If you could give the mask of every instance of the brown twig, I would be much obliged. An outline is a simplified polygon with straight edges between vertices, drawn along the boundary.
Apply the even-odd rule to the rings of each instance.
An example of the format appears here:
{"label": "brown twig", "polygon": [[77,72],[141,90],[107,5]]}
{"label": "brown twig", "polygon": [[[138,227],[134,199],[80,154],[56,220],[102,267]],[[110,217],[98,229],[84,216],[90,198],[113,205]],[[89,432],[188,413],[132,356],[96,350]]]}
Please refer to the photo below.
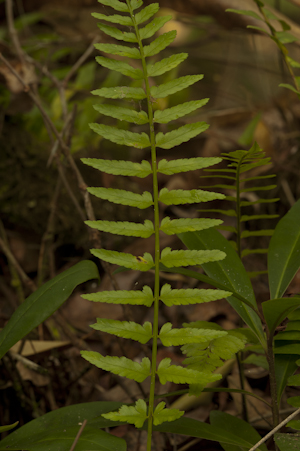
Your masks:
{"label": "brown twig", "polygon": [[85,427],[87,423],[87,420],[85,419],[82,424],[77,434],[71,447],[69,451],[74,451],[76,445]]}
{"label": "brown twig", "polygon": [[64,87],[66,86],[69,81],[76,72],[84,63],[93,52],[94,50],[94,44],[100,41],[100,37],[96,36],[86,50],[77,61],[70,70],[62,82]]}
{"label": "brown twig", "polygon": [[25,58],[24,57],[24,53],[19,42],[16,30],[14,26],[13,7],[13,5],[12,0],[6,0],[6,5],[5,3],[7,21],[9,34],[16,52],[20,60],[20,61],[24,62]]}

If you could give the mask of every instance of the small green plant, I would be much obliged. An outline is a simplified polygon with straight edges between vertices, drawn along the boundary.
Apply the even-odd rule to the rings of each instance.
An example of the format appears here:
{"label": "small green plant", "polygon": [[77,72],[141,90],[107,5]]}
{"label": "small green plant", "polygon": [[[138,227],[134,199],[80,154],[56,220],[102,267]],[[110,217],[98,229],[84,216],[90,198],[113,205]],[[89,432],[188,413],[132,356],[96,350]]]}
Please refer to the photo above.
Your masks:
{"label": "small green plant", "polygon": [[[82,350],[82,356],[98,367],[139,382],[150,377],[149,402],[139,399],[134,406],[123,405],[118,412],[111,412],[103,415],[106,419],[131,423],[140,428],[147,419],[148,425],[147,451],[151,449],[152,427],[179,419],[185,412],[166,408],[164,401],[155,405],[155,391],[156,377],[162,385],[169,381],[181,384],[189,384],[193,393],[200,393],[208,383],[222,378],[213,372],[220,363],[244,347],[243,336],[229,336],[226,331],[207,326],[199,328],[199,324],[186,325],[181,329],[172,328],[172,323],[164,324],[159,330],[158,319],[160,302],[167,306],[192,304],[206,302],[229,296],[230,292],[222,290],[172,289],[169,284],[161,285],[159,272],[161,267],[174,268],[224,260],[225,254],[214,248],[202,251],[160,249],[160,232],[170,235],[191,231],[200,231],[218,225],[222,221],[211,219],[171,219],[167,217],[160,220],[159,202],[166,205],[190,204],[225,198],[222,194],[198,190],[169,190],[165,187],[159,191],[157,173],[171,175],[207,167],[220,162],[220,158],[163,159],[158,162],[157,148],[170,149],[196,136],[208,128],[205,122],[189,123],[164,134],[155,130],[161,124],[167,124],[194,111],[208,100],[192,101],[163,110],[154,111],[153,104],[158,99],[167,97],[201,80],[202,75],[185,76],[162,84],[150,86],[150,78],[154,79],[179,65],[188,55],[182,53],[148,64],[148,58],[158,54],[175,39],[176,31],[164,32],[146,46],[143,41],[151,38],[171,17],[156,17],[146,24],[159,10],[159,5],[155,3],[141,9],[143,2],[139,0],[115,1],[99,0],[103,5],[110,6],[123,15],[106,15],[95,13],[94,17],[103,21],[130,28],[130,32],[100,23],[99,27],[102,32],[131,45],[95,44],[96,48],[102,52],[125,57],[140,61],[140,67],[133,66],[126,62],[101,56],[95,58],[100,65],[124,74],[135,81],[127,86],[120,86],[93,91],[94,95],[110,99],[121,99],[129,101],[146,101],[146,111],[112,104],[101,103],[95,106],[96,110],[104,115],[143,126],[141,134],[102,124],[91,124],[91,128],[101,136],[115,143],[140,149],[150,148],[150,161],[135,162],[122,160],[83,159],[83,162],[101,171],[115,175],[144,177],[152,176],[152,191],[141,194],[110,188],[87,188],[90,193],[104,200],[141,209],[152,208],[154,212],[154,221],[148,220],[143,223],[113,222],[102,220],[85,222],[91,227],[119,235],[147,238],[154,234],[155,240],[153,255],[146,253],[140,256],[102,249],[91,250],[93,255],[107,262],[131,269],[142,271],[154,270],[154,289],[145,285],[142,291],[125,291],[103,292],[82,296],[86,299],[97,302],[153,306],[153,321],[142,325],[126,321],[119,321],[100,318],[92,328],[145,344],[152,340],[152,359],[143,358],[140,364],[125,357],[103,356],[96,352]],[[184,346],[183,351],[189,356],[186,362],[187,368],[171,364],[171,359],[165,358],[158,365],[157,352],[159,342],[164,346]],[[191,357],[199,347],[203,355],[197,355],[197,365]]]}

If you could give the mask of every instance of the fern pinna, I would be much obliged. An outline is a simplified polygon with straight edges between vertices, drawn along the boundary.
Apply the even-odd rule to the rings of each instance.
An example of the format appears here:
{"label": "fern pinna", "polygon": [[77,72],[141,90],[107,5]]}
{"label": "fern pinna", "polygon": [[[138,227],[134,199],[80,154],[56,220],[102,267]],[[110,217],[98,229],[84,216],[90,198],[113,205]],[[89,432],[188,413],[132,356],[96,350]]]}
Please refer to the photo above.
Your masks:
{"label": "fern pinna", "polygon": [[158,365],[157,358],[158,341],[164,346],[179,346],[198,343],[207,348],[212,341],[225,336],[227,332],[208,328],[188,327],[177,329],[167,322],[159,331],[158,323],[159,303],[163,302],[167,306],[193,304],[215,300],[231,295],[224,290],[173,289],[167,284],[160,287],[160,265],[168,268],[192,265],[198,265],[223,259],[226,254],[218,250],[197,251],[164,249],[160,249],[160,233],[171,235],[188,231],[198,231],[220,224],[219,220],[194,218],[176,219],[164,218],[160,222],[159,203],[173,205],[204,202],[225,197],[221,194],[213,193],[197,189],[189,190],[169,190],[164,188],[159,191],[157,173],[170,175],[202,168],[218,163],[220,158],[198,158],[170,160],[162,159],[157,163],[157,148],[170,149],[196,136],[209,127],[205,122],[189,123],[164,134],[155,130],[160,124],[167,124],[194,111],[207,101],[191,101],[163,110],[153,110],[153,103],[158,99],[167,97],[201,80],[202,75],[185,76],[150,87],[149,78],[154,79],[176,67],[188,57],[186,53],[176,54],[153,63],[148,63],[148,58],[158,54],[175,39],[176,32],[172,31],[162,34],[145,46],[142,42],[152,37],[172,16],[152,18],[160,9],[156,2],[142,9],[143,2],[139,0],[99,0],[102,5],[111,7],[121,14],[106,15],[97,13],[93,14],[96,19],[118,25],[120,29],[105,23],[98,24],[101,31],[118,40],[123,41],[126,45],[96,44],[98,51],[140,61],[140,65],[101,56],[95,58],[100,65],[120,73],[134,80],[133,85],[98,89],[91,93],[102,98],[139,102],[147,111],[117,104],[98,103],[95,107],[101,114],[148,128],[148,132],[137,133],[102,124],[90,124],[93,131],[114,143],[142,149],[150,148],[149,159],[139,163],[125,160],[83,159],[84,163],[109,174],[144,178],[151,175],[153,181],[152,192],[135,193],[120,189],[97,187],[87,189],[91,194],[114,203],[143,209],[152,208],[154,212],[154,221],[147,220],[143,223],[99,221],[86,221],[90,227],[113,234],[146,238],[155,235],[155,246],[153,254],[145,253],[141,256],[103,249],[90,250],[93,255],[106,262],[130,269],[142,271],[154,270],[154,291],[147,285],[140,291],[113,291],[90,294],[82,297],[95,302],[153,306],[153,323],[147,322],[142,325],[131,322],[100,318],[92,328],[145,344],[152,340],[152,360],[146,357],[139,363],[125,357],[103,356],[96,352],[83,351],[81,356],[101,369],[141,382],[150,376],[150,385],[148,406],[143,399],[139,399],[134,406],[123,405],[118,412],[112,412],[104,415],[108,420],[129,422],[140,428],[148,419],[148,432],[147,451],[151,449],[152,426],[180,418],[185,413],[175,409],[167,409],[164,402],[154,405],[156,377],[162,385],[169,381],[182,384],[190,384],[199,391],[208,383],[220,379],[220,375],[212,373],[213,365],[206,365],[203,358],[201,368],[193,369],[172,365],[170,359],[165,358]]}

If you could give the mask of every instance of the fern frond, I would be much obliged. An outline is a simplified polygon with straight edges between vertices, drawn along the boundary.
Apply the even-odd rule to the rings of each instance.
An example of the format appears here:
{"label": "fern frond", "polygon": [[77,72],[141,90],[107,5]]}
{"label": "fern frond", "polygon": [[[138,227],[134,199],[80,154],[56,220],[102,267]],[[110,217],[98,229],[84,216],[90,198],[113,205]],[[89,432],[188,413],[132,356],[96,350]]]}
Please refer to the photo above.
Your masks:
{"label": "fern frond", "polygon": [[162,288],[161,287],[160,299],[164,304],[168,306],[177,305],[187,305],[192,304],[203,303],[213,301],[220,299],[229,297],[232,293],[225,291],[221,290],[209,289],[171,289],[171,286],[168,284],[164,284]]}
{"label": "fern frond", "polygon": [[203,78],[203,75],[196,75],[192,76],[188,75],[189,76],[184,76],[166,83],[162,84],[158,86],[151,86],[151,96],[156,99],[163,98],[176,93],[190,86]]}
{"label": "fern frond", "polygon": [[121,25],[131,27],[133,26],[133,23],[131,17],[127,16],[115,15],[107,15],[99,13],[92,13],[92,16],[97,19],[102,20]]}
{"label": "fern frond", "polygon": [[99,56],[95,58],[97,62],[104,67],[108,68],[108,69],[116,71],[135,80],[138,80],[143,79],[143,72],[139,69],[137,69],[126,63],[122,61],[116,60],[109,58]]}
{"label": "fern frond", "polygon": [[99,135],[117,144],[124,145],[131,147],[135,147],[141,149],[145,148],[150,147],[150,143],[149,136],[145,133],[134,133],[126,130],[118,129],[114,127],[101,124],[89,124],[90,128],[94,131]]}
{"label": "fern frond", "polygon": [[106,88],[106,87],[94,90],[91,93],[98,96],[111,99],[125,99],[142,100],[146,98],[146,94],[144,90],[141,88],[130,87],[124,86],[120,86],[122,87]]}
{"label": "fern frond", "polygon": [[172,43],[175,39],[177,34],[176,30],[172,30],[172,31],[165,33],[157,38],[149,45],[144,47],[144,56],[147,57],[153,56],[157,54],[163,50]]}
{"label": "fern frond", "polygon": [[128,14],[129,10],[127,4],[123,2],[116,0],[98,0],[102,5],[111,7],[117,11],[122,12],[127,12]]}
{"label": "fern frond", "polygon": [[139,342],[143,344],[147,343],[152,337],[152,325],[150,322],[146,322],[142,325],[132,322],[112,320],[111,319],[97,318],[97,323],[89,326],[96,330],[98,330],[124,338],[128,338]]}
{"label": "fern frond", "polygon": [[159,11],[159,4],[157,3],[152,3],[144,8],[139,12],[135,15],[135,19],[136,25],[139,25],[147,21],[155,14]]}
{"label": "fern frond", "polygon": [[154,425],[158,425],[164,422],[169,422],[174,421],[184,415],[184,411],[179,411],[179,409],[173,409],[165,408],[165,402],[160,402],[156,407],[154,411],[153,418],[153,423]]}
{"label": "fern frond", "polygon": [[90,301],[107,303],[116,304],[144,305],[151,308],[154,299],[152,289],[148,286],[144,286],[142,291],[139,290],[135,291],[131,290],[131,291],[120,290],[114,291],[104,291],[100,292],[81,295],[81,297]]}
{"label": "fern frond", "polygon": [[125,236],[132,236],[136,237],[147,238],[151,236],[154,232],[154,227],[152,221],[148,220],[144,220],[144,224],[140,224],[131,222],[127,222],[99,221],[85,221],[85,224],[92,228],[96,229],[100,231],[107,232],[114,234]]}
{"label": "fern frond", "polygon": [[169,21],[172,19],[172,16],[168,15],[170,16],[163,16],[154,18],[154,19],[143,28],[142,27],[139,31],[140,39],[143,40],[147,39],[151,37],[159,30]]}
{"label": "fern frond", "polygon": [[102,114],[119,120],[137,124],[138,125],[142,125],[148,123],[149,121],[147,114],[143,111],[137,111],[127,108],[123,108],[115,105],[107,104],[101,104],[93,106],[95,110]]}
{"label": "fern frond", "polygon": [[137,382],[143,382],[150,374],[150,360],[146,357],[142,359],[141,363],[135,362],[125,357],[107,356],[103,356],[97,352],[91,351],[81,351],[81,356],[94,365],[106,371],[110,371],[111,373],[125,377],[136,381]]}
{"label": "fern frond", "polygon": [[[191,101],[163,110],[156,110],[154,114],[154,122],[162,124],[166,124],[170,122],[186,115],[205,105],[209,99],[203,99],[201,100]],[[204,161],[208,158],[203,158]],[[161,63],[164,61],[162,59]],[[158,64],[157,62],[155,66]]]}
{"label": "fern frond", "polygon": [[199,158],[195,158],[177,159],[169,161],[165,159],[160,160],[158,164],[158,172],[162,173],[166,175],[171,175],[183,172],[200,169],[206,168],[215,164],[218,164],[221,160],[221,158],[217,158],[213,157],[209,158],[197,157]]}
{"label": "fern frond", "polygon": [[147,66],[147,70],[148,76],[149,76],[153,77],[161,75],[175,68],[176,67],[187,58],[188,54],[186,53],[182,53],[178,54],[172,55],[170,57],[166,58],[163,59],[153,64],[148,64]]}
{"label": "fern frond", "polygon": [[188,141],[194,137],[198,135],[209,128],[208,124],[204,122],[195,122],[197,123],[187,124],[177,129],[172,131],[165,134],[161,132],[157,133],[156,138],[156,146],[165,149],[169,149]]}
{"label": "fern frond", "polygon": [[98,23],[97,25],[100,30],[107,35],[116,39],[124,41],[124,42],[137,43],[137,38],[135,34],[134,33],[126,32],[119,30],[119,29],[106,24]]}

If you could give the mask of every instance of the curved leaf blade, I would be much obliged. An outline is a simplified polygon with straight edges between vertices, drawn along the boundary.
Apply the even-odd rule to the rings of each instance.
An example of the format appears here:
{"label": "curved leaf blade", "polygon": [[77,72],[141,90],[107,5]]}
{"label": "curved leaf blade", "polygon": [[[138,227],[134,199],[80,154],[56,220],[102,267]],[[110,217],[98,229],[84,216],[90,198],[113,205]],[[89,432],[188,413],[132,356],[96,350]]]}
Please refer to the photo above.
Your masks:
{"label": "curved leaf blade", "polygon": [[190,75],[181,77],[166,83],[162,84],[158,86],[151,86],[151,93],[152,97],[157,98],[155,99],[163,98],[182,90],[197,82],[203,78],[203,75]]}
{"label": "curved leaf blade", "polygon": [[217,300],[228,297],[233,293],[226,291],[222,290],[208,289],[171,289],[171,285],[165,283],[161,289],[160,295],[160,299],[164,304],[168,306],[177,305],[188,305],[192,304],[209,302]]}
{"label": "curved leaf blade", "polygon": [[119,337],[130,339],[137,341],[143,344],[147,343],[152,337],[152,325],[150,322],[146,322],[142,325],[136,323],[131,321],[119,321],[110,319],[102,318],[97,318],[97,323],[90,326],[94,329],[111,334],[115,335]]}
{"label": "curved leaf blade", "polygon": [[151,220],[145,220],[144,224],[134,223],[133,222],[121,221],[116,222],[110,221],[104,221],[98,220],[100,221],[85,221],[85,224],[92,228],[94,228],[100,231],[125,236],[132,236],[136,237],[147,238],[154,234],[154,226]]}
{"label": "curved leaf blade", "polygon": [[[173,120],[175,120],[188,114],[194,111],[203,106],[207,103],[209,99],[207,98],[205,99],[199,100],[186,102],[182,104],[163,110],[156,110],[154,114],[154,122],[162,124],[166,124]],[[158,64],[157,62],[155,66]]]}
{"label": "curved leaf blade", "polygon": [[117,28],[105,24],[99,23],[97,25],[100,30],[109,36],[110,36],[118,40],[122,40],[123,41],[132,43],[136,43],[137,41],[136,35],[133,33],[127,32],[123,32]]}
{"label": "curved leaf blade", "polygon": [[110,291],[104,291],[100,292],[81,295],[82,298],[94,302],[99,302],[117,304],[145,305],[150,308],[153,303],[154,299],[153,293],[151,288],[147,286],[144,286],[142,291],[140,290],[132,291],[134,290],[126,291],[122,290]]}
{"label": "curved leaf blade", "polygon": [[145,253],[143,257],[139,256],[137,257],[131,254],[114,251],[107,250],[103,249],[92,249],[91,253],[98,258],[112,264],[116,264],[120,266],[124,266],[126,268],[142,271],[144,272],[149,270],[154,266],[154,262],[152,257],[149,253]]}
{"label": "curved leaf blade", "polygon": [[172,55],[170,57],[162,59],[162,60],[157,62],[154,64],[149,64],[147,67],[147,73],[149,77],[152,77],[161,75],[171,70],[176,67],[187,58],[188,54],[186,53],[182,53],[178,54]]}
{"label": "curved leaf blade", "polygon": [[169,217],[164,217],[161,223],[160,230],[164,232],[165,234],[170,235],[187,232],[199,231],[222,224],[222,221],[208,218],[184,218],[171,220]]}
{"label": "curved leaf blade", "polygon": [[157,3],[152,3],[144,8],[138,13],[135,15],[135,19],[136,25],[139,25],[150,19],[151,17],[159,11],[159,4]]}
{"label": "curved leaf blade", "polygon": [[113,23],[115,23],[121,25],[132,27],[134,25],[130,16],[112,15],[108,15],[97,13],[92,13],[91,15],[95,18],[101,20],[107,21]]}
{"label": "curved leaf blade", "polygon": [[149,122],[147,114],[143,111],[138,111],[127,108],[120,107],[116,105],[106,104],[101,104],[97,105],[94,105],[93,108],[100,113],[109,117],[112,117],[122,121],[125,121],[139,125],[145,124]]}
{"label": "curved leaf blade", "polygon": [[167,188],[163,188],[159,194],[159,200],[166,205],[174,205],[190,203],[196,203],[205,202],[218,199],[224,199],[224,194],[215,193],[201,190],[173,190],[169,191]]}
{"label": "curved leaf blade", "polygon": [[125,190],[121,190],[110,188],[94,188],[92,187],[87,189],[89,193],[90,193],[104,200],[108,200],[109,201],[117,204],[126,205],[139,208],[140,209],[144,209],[149,207],[149,206],[153,205],[153,201],[152,196],[150,192],[144,192],[142,195],[131,192]]}
{"label": "curved leaf blade", "polygon": [[293,311],[300,306],[300,297],[294,297],[290,298],[282,298],[269,300],[262,303],[262,307],[264,314],[265,320],[268,326],[271,335],[273,335],[277,326]]}
{"label": "curved leaf blade", "polygon": [[284,217],[278,222],[273,235],[270,241],[268,256],[268,260],[269,282],[271,298],[280,298],[284,293],[300,266],[300,230],[298,226],[300,222],[300,200],[298,200]]}
{"label": "curved leaf blade", "polygon": [[153,56],[159,53],[173,42],[176,37],[177,33],[176,30],[172,30],[159,36],[153,41],[152,41],[150,45],[144,47],[144,53],[145,57],[148,57]]}
{"label": "curved leaf blade", "polygon": [[165,149],[170,149],[176,146],[188,141],[203,132],[209,128],[208,124],[204,122],[197,122],[195,123],[187,124],[177,129],[172,131],[165,134],[161,132],[157,133],[156,138],[156,146]]}
{"label": "curved leaf blade", "polygon": [[146,94],[144,90],[141,88],[122,86],[123,87],[118,87],[106,88],[106,87],[91,91],[92,95],[97,95],[101,97],[112,99],[119,99],[142,100],[146,98]]}
{"label": "curved leaf blade", "polygon": [[16,343],[55,312],[68,298],[76,286],[88,280],[100,278],[97,267],[92,261],[82,261],[47,282],[41,287],[27,298],[17,309],[0,333],[0,358]]}
{"label": "curved leaf blade", "polygon": [[160,29],[164,26],[164,24],[172,19],[172,18],[171,14],[167,16],[163,16],[154,18],[152,21],[143,28],[139,30],[140,38],[142,40],[147,39],[151,37]]}
{"label": "curved leaf blade", "polygon": [[100,56],[99,55],[96,59],[97,63],[102,66],[111,70],[113,70],[118,72],[124,75],[136,80],[143,79],[143,72],[139,69],[137,69],[133,67],[127,63],[126,62]]}
{"label": "curved leaf blade", "polygon": [[148,161],[144,160],[140,163],[122,160],[108,160],[92,158],[82,158],[81,161],[86,164],[94,168],[112,175],[135,176],[140,178],[144,178],[152,173],[152,169],[150,164]]}
{"label": "curved leaf blade", "polygon": [[131,147],[135,147],[141,149],[145,148],[150,146],[150,140],[148,135],[144,132],[140,133],[134,133],[126,130],[122,130],[115,127],[107,126],[108,125],[99,124],[93,123],[95,124],[89,124],[90,128],[98,134],[104,138],[109,140],[117,144],[124,145]]}

